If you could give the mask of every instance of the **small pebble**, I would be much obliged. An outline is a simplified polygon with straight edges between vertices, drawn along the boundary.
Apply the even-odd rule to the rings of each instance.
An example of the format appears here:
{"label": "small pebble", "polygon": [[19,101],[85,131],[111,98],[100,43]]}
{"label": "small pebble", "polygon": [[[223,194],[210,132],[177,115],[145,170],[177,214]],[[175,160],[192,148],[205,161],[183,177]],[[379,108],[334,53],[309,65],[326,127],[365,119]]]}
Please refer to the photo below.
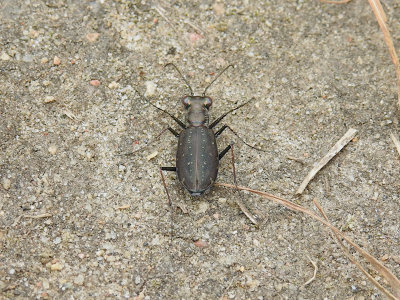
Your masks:
{"label": "small pebble", "polygon": [[91,85],[96,87],[100,85],[100,81],[98,80],[91,80],[90,82],[90,86]]}
{"label": "small pebble", "polygon": [[161,242],[158,236],[155,236],[150,243],[150,244],[154,246],[161,245]]}
{"label": "small pebble", "polygon": [[154,158],[158,155],[158,151],[154,151],[154,152],[147,156],[146,158],[148,161]]}
{"label": "small pebble", "polygon": [[224,4],[222,3],[217,2],[213,4],[212,7],[214,11],[217,16],[222,16],[224,13],[225,12],[224,8]]}
{"label": "small pebble", "polygon": [[203,36],[197,33],[189,33],[189,39],[192,44],[196,43],[197,41],[203,38]]}
{"label": "small pebble", "polygon": [[119,87],[119,83],[118,83],[114,81],[112,82],[107,86],[111,89],[115,89]]}
{"label": "small pebble", "polygon": [[107,262],[111,262],[111,263],[116,261],[118,258],[116,256],[112,255],[107,255],[106,254],[105,259]]}
{"label": "small pebble", "polygon": [[47,290],[49,287],[50,289],[50,284],[48,280],[44,279],[42,283],[44,289]]}
{"label": "small pebble", "polygon": [[283,289],[283,285],[279,283],[275,285],[275,290],[279,292]]}
{"label": "small pebble", "polygon": [[97,41],[98,37],[99,39],[100,34],[96,32],[92,33],[88,33],[86,36],[86,38],[89,42],[93,42]]}
{"label": "small pebble", "polygon": [[32,62],[33,60],[33,56],[28,54],[27,54],[23,56],[22,59],[23,62]]}
{"label": "small pebble", "polygon": [[156,86],[157,87],[155,83],[151,81],[147,81],[145,82],[146,90],[145,95],[146,97],[150,97],[154,95],[155,95],[156,90]]}
{"label": "small pebble", "polygon": [[44,103],[47,103],[45,104],[55,102],[55,97],[53,96],[46,96],[44,100]]}
{"label": "small pebble", "polygon": [[[84,207],[89,213],[92,212],[92,205],[91,207],[90,203],[86,203],[85,207]],[[89,196],[88,198],[90,199]]]}
{"label": "small pebble", "polygon": [[50,270],[53,271],[58,271],[62,270],[64,266],[58,262],[55,263],[50,266]]}
{"label": "small pebble", "polygon": [[202,214],[206,212],[209,208],[209,202],[205,201],[203,201],[199,203],[199,207],[197,211],[195,212],[198,214]]}
{"label": "small pebble", "polygon": [[40,62],[43,64],[47,63],[49,61],[48,58],[44,57],[45,58],[42,58]]}
{"label": "small pebble", "polygon": [[64,282],[61,287],[61,290],[64,291],[70,289],[72,287],[72,283],[68,282]]}
{"label": "small pebble", "polygon": [[219,198],[218,201],[220,204],[225,204],[227,200],[226,198]]}
{"label": "small pebble", "polygon": [[383,255],[380,259],[382,260],[380,261],[385,261],[389,259],[389,256],[390,255],[387,254]]}
{"label": "small pebble", "polygon": [[55,155],[57,153],[58,149],[59,148],[55,145],[50,145],[48,149],[49,153],[53,155]]}
{"label": "small pebble", "polygon": [[11,58],[7,53],[3,52],[0,57],[1,60],[6,61],[11,59]]}
{"label": "small pebble", "polygon": [[11,275],[14,275],[15,273],[15,269],[11,268],[13,269],[10,269],[8,273]]}
{"label": "small pebble", "polygon": [[7,178],[3,178],[2,183],[2,185],[5,190],[9,190],[11,186],[11,180]]}
{"label": "small pebble", "polygon": [[61,243],[61,239],[62,238],[58,237],[54,239],[53,243],[56,244],[56,245]]}
{"label": "small pebble", "polygon": [[194,244],[195,246],[201,248],[205,248],[209,246],[208,242],[201,240],[197,240],[199,241],[195,241]]}
{"label": "small pebble", "polygon": [[140,276],[136,276],[135,280],[135,284],[137,285],[140,284],[141,280],[141,277]]}
{"label": "small pebble", "polygon": [[224,265],[229,267],[230,266],[235,263],[235,260],[233,256],[231,255],[224,255],[221,259],[222,264],[224,264]]}
{"label": "small pebble", "polygon": [[260,281],[256,280],[251,279],[253,278],[248,278],[247,282],[246,283],[247,286],[252,290],[253,290],[260,285]]}
{"label": "small pebble", "polygon": [[53,60],[53,64],[56,65],[60,65],[61,63],[61,61],[59,57],[55,56]]}
{"label": "small pebble", "polygon": [[78,285],[83,285],[84,281],[84,276],[81,274],[79,275],[76,277],[75,276],[74,283]]}
{"label": "small pebble", "polygon": [[45,289],[49,289],[50,285],[48,280],[44,279],[42,283],[43,288]]}

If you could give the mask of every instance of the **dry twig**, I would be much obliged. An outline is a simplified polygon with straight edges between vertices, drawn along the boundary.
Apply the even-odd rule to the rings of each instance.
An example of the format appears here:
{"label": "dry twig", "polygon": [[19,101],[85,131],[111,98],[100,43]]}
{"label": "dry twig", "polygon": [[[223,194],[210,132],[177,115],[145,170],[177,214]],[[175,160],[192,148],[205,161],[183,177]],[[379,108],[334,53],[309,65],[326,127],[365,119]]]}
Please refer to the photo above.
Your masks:
{"label": "dry twig", "polygon": [[174,31],[176,33],[178,33],[175,27],[166,16],[164,12],[166,11],[161,7],[159,6],[153,6],[153,7],[160,15],[171,27]]}
{"label": "dry twig", "polygon": [[42,213],[44,214],[34,215],[23,215],[24,218],[38,219],[52,217],[52,214],[48,213]]}
{"label": "dry twig", "polygon": [[397,150],[400,156],[400,142],[396,134],[392,133],[390,133],[390,136],[393,142],[394,143]]}
{"label": "dry twig", "polygon": [[304,179],[302,183],[300,185],[296,193],[297,194],[301,194],[307,186],[308,184],[321,169],[345,146],[353,139],[357,132],[357,130],[355,129],[350,128],[345,134],[328,152],[318,163],[307,175]]}
{"label": "dry twig", "polygon": [[389,50],[393,63],[395,66],[395,70],[397,78],[398,98],[398,105],[400,110],[400,66],[399,61],[394,45],[393,41],[390,34],[389,29],[387,25],[387,19],[384,11],[379,0],[368,0],[371,7],[374,13],[380,27],[384,35],[384,38]]}
{"label": "dry twig", "polygon": [[309,260],[313,266],[314,268],[314,272],[312,278],[311,278],[306,282],[303,284],[303,288],[304,287],[311,283],[311,282],[315,280],[318,269],[316,262],[312,261],[310,257],[308,256],[307,256]]}
{"label": "dry twig", "polygon": [[352,0],[339,0],[335,1],[325,0],[319,0],[324,3],[335,4],[344,4],[349,2]]}
{"label": "dry twig", "polygon": [[126,205],[124,205],[116,207],[116,209],[121,210],[129,209],[130,207],[130,205],[128,204]]}
{"label": "dry twig", "polygon": [[299,158],[292,156],[287,156],[287,159],[295,161],[303,165],[305,164],[303,160]]}

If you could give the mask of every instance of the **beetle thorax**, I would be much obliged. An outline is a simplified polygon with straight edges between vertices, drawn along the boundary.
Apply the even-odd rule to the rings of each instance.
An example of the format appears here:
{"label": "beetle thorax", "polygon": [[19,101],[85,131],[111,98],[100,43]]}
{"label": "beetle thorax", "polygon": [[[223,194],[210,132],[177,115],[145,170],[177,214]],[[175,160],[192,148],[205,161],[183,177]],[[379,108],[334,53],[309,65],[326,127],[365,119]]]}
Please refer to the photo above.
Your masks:
{"label": "beetle thorax", "polygon": [[187,110],[187,120],[188,124],[195,127],[207,125],[209,120],[208,114],[208,110],[211,105],[212,101],[209,97],[201,96],[186,96],[182,101],[185,106]]}

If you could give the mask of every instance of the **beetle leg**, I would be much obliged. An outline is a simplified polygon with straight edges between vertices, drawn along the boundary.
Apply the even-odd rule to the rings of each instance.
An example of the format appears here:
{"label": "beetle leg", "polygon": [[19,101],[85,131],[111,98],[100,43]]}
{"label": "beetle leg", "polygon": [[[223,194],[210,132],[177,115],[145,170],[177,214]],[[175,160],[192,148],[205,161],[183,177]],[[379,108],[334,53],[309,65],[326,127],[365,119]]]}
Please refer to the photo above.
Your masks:
{"label": "beetle leg", "polygon": [[226,153],[230,150],[232,146],[230,145],[229,145],[222,151],[221,152],[218,157],[219,159],[220,161]]}
{"label": "beetle leg", "polygon": [[174,167],[160,167],[160,172],[164,188],[168,198],[168,203],[170,207],[172,206],[172,202],[169,194],[168,189],[166,185],[165,178],[162,171],[172,171],[172,169],[176,169],[174,171],[177,169]]}
{"label": "beetle leg", "polygon": [[170,127],[166,128],[176,137],[179,137],[179,133],[172,128]]}
{"label": "beetle leg", "polygon": [[174,234],[173,219],[173,215],[174,211],[172,203],[168,190],[163,172],[163,170],[168,171],[174,167],[160,167],[160,173],[162,180],[163,185],[168,198],[168,203],[170,210],[170,219],[171,223],[170,242],[172,245],[172,238]]}
{"label": "beetle leg", "polygon": [[222,134],[222,132],[229,126],[225,125],[223,126],[216,132],[215,133],[215,137],[217,137]]}
{"label": "beetle leg", "polygon": [[176,172],[176,167],[161,167],[161,169],[160,167],[161,171],[171,171]]}

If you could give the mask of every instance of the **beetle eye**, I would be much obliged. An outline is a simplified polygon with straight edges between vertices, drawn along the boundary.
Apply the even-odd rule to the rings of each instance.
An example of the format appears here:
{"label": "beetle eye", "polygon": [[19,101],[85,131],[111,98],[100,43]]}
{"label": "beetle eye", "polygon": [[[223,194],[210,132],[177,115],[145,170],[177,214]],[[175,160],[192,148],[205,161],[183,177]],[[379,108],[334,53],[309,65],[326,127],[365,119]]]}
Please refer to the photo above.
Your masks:
{"label": "beetle eye", "polygon": [[204,106],[208,109],[212,104],[212,102],[211,98],[207,98],[209,97],[205,98],[204,102]]}
{"label": "beetle eye", "polygon": [[184,97],[182,100],[182,102],[186,109],[187,108],[190,106],[190,97]]}

